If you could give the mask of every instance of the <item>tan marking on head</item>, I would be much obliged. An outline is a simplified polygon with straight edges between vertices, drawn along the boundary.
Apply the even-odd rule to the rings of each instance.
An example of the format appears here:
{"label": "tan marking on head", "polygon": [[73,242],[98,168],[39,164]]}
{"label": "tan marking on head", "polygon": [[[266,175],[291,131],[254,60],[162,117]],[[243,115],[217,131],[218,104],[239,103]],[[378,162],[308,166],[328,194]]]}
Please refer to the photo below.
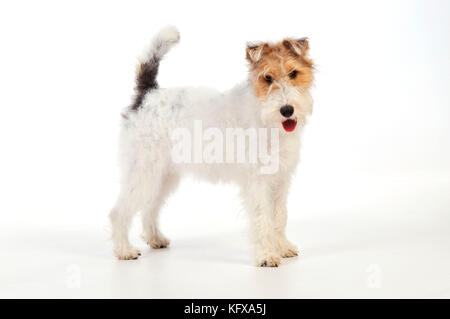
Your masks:
{"label": "tan marking on head", "polygon": [[264,97],[280,88],[280,83],[284,82],[300,89],[306,90],[311,87],[313,80],[313,74],[314,68],[312,60],[308,57],[309,49],[309,44],[307,38],[303,38],[298,40],[287,39],[275,44],[262,43],[255,46],[247,46],[247,59],[250,64],[250,79],[257,97]]}
{"label": "tan marking on head", "polygon": [[269,45],[266,43],[258,43],[252,44],[254,43],[249,43],[247,44],[246,55],[246,59],[251,63],[256,63],[260,60],[263,53]]}

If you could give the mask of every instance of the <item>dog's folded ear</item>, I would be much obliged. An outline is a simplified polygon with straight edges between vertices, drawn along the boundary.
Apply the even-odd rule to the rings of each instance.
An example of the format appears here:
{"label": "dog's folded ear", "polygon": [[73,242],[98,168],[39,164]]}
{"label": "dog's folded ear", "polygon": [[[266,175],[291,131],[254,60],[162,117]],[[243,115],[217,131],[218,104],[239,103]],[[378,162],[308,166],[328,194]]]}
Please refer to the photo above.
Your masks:
{"label": "dog's folded ear", "polygon": [[263,43],[259,42],[261,43],[247,43],[246,54],[246,59],[251,63],[256,63],[260,60],[262,55],[267,48],[268,48],[268,44],[267,43]]}
{"label": "dog's folded ear", "polygon": [[294,55],[299,56],[307,56],[309,52],[309,43],[308,38],[304,37],[305,38],[295,39],[284,39],[282,43],[285,48],[291,51]]}

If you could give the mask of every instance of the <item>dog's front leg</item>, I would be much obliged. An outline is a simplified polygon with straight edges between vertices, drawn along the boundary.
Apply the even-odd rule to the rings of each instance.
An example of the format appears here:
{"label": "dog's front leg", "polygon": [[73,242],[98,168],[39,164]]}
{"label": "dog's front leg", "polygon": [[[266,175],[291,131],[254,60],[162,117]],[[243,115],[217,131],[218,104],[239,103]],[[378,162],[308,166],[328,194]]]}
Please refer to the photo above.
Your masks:
{"label": "dog's front leg", "polygon": [[256,260],[258,266],[267,267],[277,267],[280,263],[281,256],[277,248],[277,244],[273,214],[273,201],[269,184],[261,180],[253,180],[246,185],[243,190],[243,195],[250,218],[251,235],[255,246]]}
{"label": "dog's front leg", "polygon": [[287,222],[287,198],[289,186],[289,181],[281,181],[278,185],[274,191],[274,214],[275,232],[278,252],[281,254],[281,257],[293,257],[298,255],[298,250],[296,246],[287,240],[285,231]]}

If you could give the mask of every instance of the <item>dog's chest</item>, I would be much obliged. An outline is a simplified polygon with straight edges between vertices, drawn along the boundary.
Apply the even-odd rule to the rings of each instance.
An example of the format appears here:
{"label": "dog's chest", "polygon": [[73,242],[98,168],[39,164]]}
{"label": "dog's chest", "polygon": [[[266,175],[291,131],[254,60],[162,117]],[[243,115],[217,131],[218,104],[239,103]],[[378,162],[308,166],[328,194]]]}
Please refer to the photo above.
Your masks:
{"label": "dog's chest", "polygon": [[288,170],[295,169],[298,163],[300,154],[299,155],[300,149],[300,139],[295,137],[291,138],[280,138],[279,156],[280,168],[284,168]]}

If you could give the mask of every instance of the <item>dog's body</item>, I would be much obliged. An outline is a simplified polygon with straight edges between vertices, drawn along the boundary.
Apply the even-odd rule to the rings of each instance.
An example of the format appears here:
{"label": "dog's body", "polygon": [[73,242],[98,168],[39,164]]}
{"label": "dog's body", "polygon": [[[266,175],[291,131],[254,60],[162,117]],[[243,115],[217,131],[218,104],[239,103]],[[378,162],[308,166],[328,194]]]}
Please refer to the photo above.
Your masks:
{"label": "dog's body", "polygon": [[[306,40],[285,40],[281,49],[274,49],[266,43],[247,47],[247,58],[251,65],[251,78],[227,92],[222,93],[211,89],[187,88],[157,89],[156,77],[159,62],[163,56],[179,39],[177,30],[170,27],[163,30],[156,36],[141,62],[137,76],[137,92],[134,103],[123,114],[120,148],[121,152],[122,186],[118,200],[110,215],[112,225],[114,250],[119,259],[135,259],[140,255],[139,251],[131,246],[128,240],[128,231],[132,218],[137,211],[141,211],[145,239],[152,248],[163,248],[168,246],[169,242],[158,229],[158,214],[161,206],[170,193],[176,188],[181,176],[190,173],[215,183],[219,181],[233,181],[239,185],[244,203],[251,217],[252,232],[256,248],[257,264],[263,266],[278,266],[282,257],[297,256],[297,249],[285,238],[286,215],[286,199],[291,177],[299,160],[300,139],[301,131],[312,108],[312,101],[308,91],[312,81],[312,63],[307,57],[308,44]],[[262,128],[286,129],[280,131],[278,147],[279,165],[277,172],[272,174],[260,174],[262,163],[174,163],[171,156],[175,144],[171,133],[182,127],[194,133],[197,120],[202,120],[202,129],[214,128],[225,135],[227,128],[257,129]],[[295,66],[309,81],[291,76],[294,71],[284,70],[288,62]],[[280,58],[280,65],[270,68],[275,59],[269,58],[271,54]],[[259,81],[263,75],[267,88]],[[273,73],[268,82],[268,71]],[[289,54],[288,61],[282,55]],[[292,85],[292,81],[298,81],[297,85]],[[265,54],[268,61],[263,61]]]}

